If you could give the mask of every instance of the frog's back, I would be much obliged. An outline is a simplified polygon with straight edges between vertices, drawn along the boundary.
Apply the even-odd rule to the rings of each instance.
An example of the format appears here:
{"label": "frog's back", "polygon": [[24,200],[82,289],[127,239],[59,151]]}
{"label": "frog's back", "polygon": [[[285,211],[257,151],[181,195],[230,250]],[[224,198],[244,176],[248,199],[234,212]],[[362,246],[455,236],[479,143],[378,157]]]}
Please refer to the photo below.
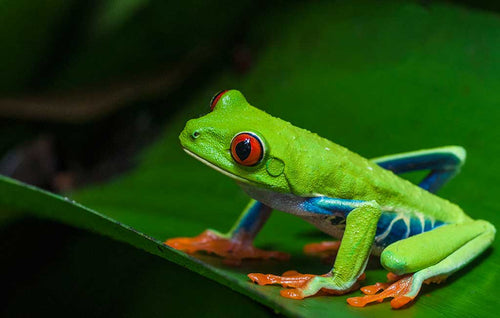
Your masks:
{"label": "frog's back", "polygon": [[462,223],[470,219],[458,206],[423,189],[349,150],[309,131],[295,126],[278,118],[269,115],[253,107],[250,111],[255,112],[246,123],[250,127],[256,127],[265,119],[266,125],[257,132],[262,134],[267,142],[269,155],[284,162],[284,173],[288,188],[283,192],[272,187],[260,190],[251,186],[244,186],[245,191],[253,198],[275,209],[294,214],[301,217],[323,231],[335,237],[341,238],[345,225],[345,215],[339,215],[332,210],[332,215],[323,215],[302,209],[304,201],[316,197],[324,197],[350,200],[375,201],[381,206],[382,214],[377,225],[374,253],[379,252],[385,247],[396,241],[451,223]]}
{"label": "frog's back", "polygon": [[[388,218],[426,218],[428,224],[432,221],[446,223],[461,223],[471,219],[458,206],[440,197],[429,192],[385,169],[373,162],[345,148],[315,134],[305,131],[310,135],[308,139],[296,140],[294,154],[298,158],[297,162],[304,162],[304,164],[292,165],[286,168],[287,177],[295,194],[303,197],[310,196],[325,196],[335,198],[371,201],[376,200]],[[312,179],[308,179],[309,176],[316,176]]]}
{"label": "frog's back", "polygon": [[[304,154],[311,154],[323,151],[316,163],[315,169],[326,172],[320,174],[304,186],[300,183],[293,187],[301,197],[320,196],[352,200],[375,201],[381,206],[382,214],[377,224],[373,253],[378,255],[386,247],[395,242],[439,227],[447,224],[462,223],[471,220],[459,206],[427,191],[368,160],[334,143],[325,139],[315,144],[310,143],[301,147],[314,147],[316,150],[300,151]],[[333,224],[334,218],[330,218],[327,223],[321,216],[306,215],[304,219],[313,224],[321,230],[340,239],[345,225],[340,217],[340,224]],[[316,175],[307,167],[301,170],[301,178],[310,175]],[[293,171],[290,181],[292,185],[297,171]]]}

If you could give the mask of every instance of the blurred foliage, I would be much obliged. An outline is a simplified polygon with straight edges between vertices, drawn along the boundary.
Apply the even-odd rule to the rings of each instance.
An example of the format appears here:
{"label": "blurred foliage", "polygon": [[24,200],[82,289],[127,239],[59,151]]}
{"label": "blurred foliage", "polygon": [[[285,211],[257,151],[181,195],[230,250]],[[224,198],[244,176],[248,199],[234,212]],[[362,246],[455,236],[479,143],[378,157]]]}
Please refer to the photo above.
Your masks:
{"label": "blurred foliage", "polygon": [[0,60],[9,62],[3,64],[0,74],[0,93],[19,93],[26,90],[67,89],[81,88],[87,86],[97,86],[117,80],[121,81],[144,74],[165,71],[184,55],[199,46],[209,44],[218,45],[222,50],[246,18],[246,14],[250,13],[259,3],[248,1],[201,1],[197,0],[179,1],[146,0],[62,1],[58,0],[36,1],[3,0],[0,6],[0,43],[4,44],[0,53]]}
{"label": "blurred foliage", "polygon": [[[196,235],[208,227],[224,231],[230,227],[248,199],[232,181],[186,156],[179,147],[177,137],[187,119],[206,113],[211,95],[222,88],[240,89],[252,104],[272,114],[315,132],[367,157],[450,144],[463,145],[468,151],[468,160],[461,174],[441,191],[440,195],[460,205],[474,218],[487,219],[498,227],[500,223],[496,190],[500,168],[493,163],[500,154],[498,123],[499,118],[500,82],[500,22],[498,15],[440,3],[423,5],[410,2],[390,2],[378,3],[360,1],[339,3],[319,2],[298,3],[286,9],[262,12],[253,19],[246,39],[250,46],[259,49],[257,60],[250,72],[244,75],[226,71],[201,89],[183,91],[185,108],[170,121],[162,138],[140,156],[140,166],[108,184],[93,186],[72,195],[76,200],[161,241],[168,237]],[[396,316],[402,313],[390,310],[387,303],[360,309],[348,307],[344,297],[318,297],[297,301],[280,298],[278,287],[259,287],[248,283],[244,274],[251,271],[280,272],[289,269],[315,273],[324,273],[332,266],[301,254],[303,244],[324,239],[313,227],[290,215],[275,212],[255,242],[258,246],[288,251],[293,255],[292,261],[283,264],[249,262],[240,268],[224,267],[217,258],[201,256],[208,268],[198,269],[204,276],[227,277],[237,282],[232,287],[291,315]],[[424,287],[423,295],[404,314],[414,316],[494,316],[500,259],[496,250],[499,244],[497,239],[493,247],[469,266],[451,277],[446,284]],[[129,1],[130,7],[114,17],[101,13],[114,23],[104,24],[111,30],[134,11],[143,8],[138,2]],[[367,285],[383,279],[385,271],[372,264],[367,271]],[[187,258],[178,258],[184,262],[194,269],[196,263]],[[65,221],[73,224],[70,214]]]}
{"label": "blurred foliage", "polygon": [[223,45],[232,34],[236,25],[244,18],[244,14],[251,9],[251,1],[240,1],[236,2],[227,0],[214,2],[194,0],[183,1],[141,0],[125,1],[109,0],[98,4],[90,26],[76,49],[76,54],[69,59],[65,68],[55,76],[54,87],[74,87],[100,81],[133,76],[149,71],[154,71],[168,67],[168,63],[180,58],[198,45],[211,43]]}
{"label": "blurred foliage", "polygon": [[29,86],[30,82],[43,66],[46,58],[51,52],[58,29],[70,7],[75,1],[69,0],[30,1],[29,2],[14,0],[3,0],[0,4],[0,40],[2,46],[0,53],[0,60],[2,64],[0,71],[0,93],[19,91]]}

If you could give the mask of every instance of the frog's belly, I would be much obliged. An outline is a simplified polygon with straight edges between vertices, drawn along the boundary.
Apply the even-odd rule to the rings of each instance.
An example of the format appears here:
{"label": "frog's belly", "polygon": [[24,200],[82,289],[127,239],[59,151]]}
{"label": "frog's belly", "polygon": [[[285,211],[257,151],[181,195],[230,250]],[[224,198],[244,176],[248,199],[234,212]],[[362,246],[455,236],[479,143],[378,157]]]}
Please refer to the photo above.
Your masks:
{"label": "frog's belly", "polygon": [[[346,218],[349,212],[332,210],[330,214],[323,214],[303,209],[308,205],[302,204],[310,199],[289,194],[285,194],[256,188],[240,184],[244,191],[253,198],[275,209],[292,214],[297,215],[323,232],[338,239],[342,238],[345,228],[345,224]],[[379,254],[386,247],[395,242],[436,228],[446,223],[434,219],[416,211],[408,212],[395,212],[383,207],[382,214],[377,224],[377,229],[374,243],[373,254]]]}

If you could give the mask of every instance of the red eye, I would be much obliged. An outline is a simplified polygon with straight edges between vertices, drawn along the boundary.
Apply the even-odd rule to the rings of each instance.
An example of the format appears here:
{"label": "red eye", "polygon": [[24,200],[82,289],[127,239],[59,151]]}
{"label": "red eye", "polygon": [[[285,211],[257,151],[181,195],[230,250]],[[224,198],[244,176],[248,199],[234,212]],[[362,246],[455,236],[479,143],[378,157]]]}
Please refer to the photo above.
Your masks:
{"label": "red eye", "polygon": [[262,143],[258,137],[250,133],[240,133],[234,137],[231,143],[231,154],[234,160],[240,164],[247,166],[253,166],[257,164],[262,160],[264,152]]}
{"label": "red eye", "polygon": [[220,99],[228,90],[222,90],[212,97],[210,104],[210,110],[213,111],[216,105]]}

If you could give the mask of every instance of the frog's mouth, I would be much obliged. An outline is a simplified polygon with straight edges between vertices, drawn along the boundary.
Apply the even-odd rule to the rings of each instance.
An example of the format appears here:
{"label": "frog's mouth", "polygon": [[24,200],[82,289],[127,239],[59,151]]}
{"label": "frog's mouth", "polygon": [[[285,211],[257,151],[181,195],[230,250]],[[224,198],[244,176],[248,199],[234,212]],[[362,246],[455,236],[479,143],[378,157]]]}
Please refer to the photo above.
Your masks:
{"label": "frog's mouth", "polygon": [[203,158],[191,151],[183,147],[183,149],[186,153],[205,164],[206,165],[223,174],[237,181],[245,183],[254,183],[254,182],[236,175],[215,165],[207,160]]}

